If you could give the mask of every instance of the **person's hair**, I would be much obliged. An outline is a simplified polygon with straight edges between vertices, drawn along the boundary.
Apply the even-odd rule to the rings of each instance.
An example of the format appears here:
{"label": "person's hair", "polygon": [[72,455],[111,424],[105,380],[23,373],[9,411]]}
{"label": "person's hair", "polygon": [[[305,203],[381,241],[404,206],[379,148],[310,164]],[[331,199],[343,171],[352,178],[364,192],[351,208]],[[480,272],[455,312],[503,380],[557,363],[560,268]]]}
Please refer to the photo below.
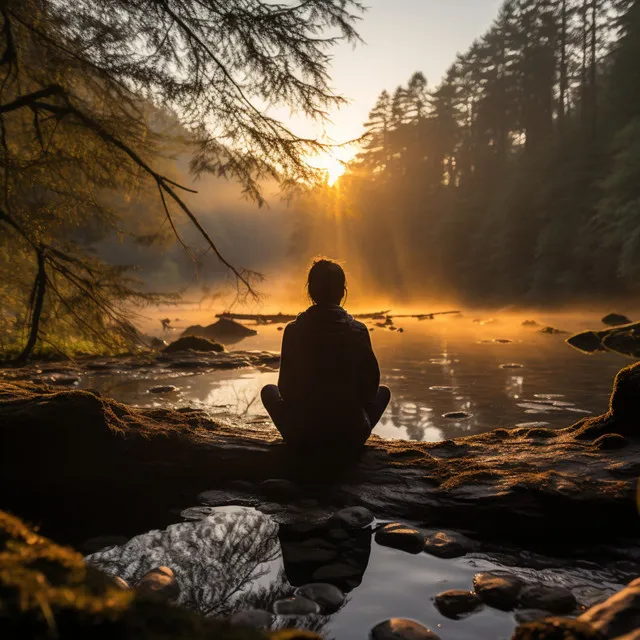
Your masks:
{"label": "person's hair", "polygon": [[309,271],[307,283],[307,291],[312,301],[316,304],[340,304],[347,293],[345,273],[339,264],[331,260],[324,258],[315,259]]}

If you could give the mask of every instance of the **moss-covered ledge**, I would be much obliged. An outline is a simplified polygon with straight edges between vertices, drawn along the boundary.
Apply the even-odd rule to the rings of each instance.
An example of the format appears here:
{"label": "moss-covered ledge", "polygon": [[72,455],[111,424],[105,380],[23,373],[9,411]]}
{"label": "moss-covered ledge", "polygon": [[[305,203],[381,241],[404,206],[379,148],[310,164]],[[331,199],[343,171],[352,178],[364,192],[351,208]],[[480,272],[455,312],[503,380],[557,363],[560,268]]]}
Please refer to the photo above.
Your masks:
{"label": "moss-covered ledge", "polygon": [[295,638],[318,639],[316,635],[301,631],[278,632],[268,635],[255,630],[234,628],[227,623],[206,618],[181,608],[168,605],[130,590],[123,591],[109,577],[86,565],[81,555],[70,548],[60,546],[39,535],[14,516],[0,511],[0,638],[32,640],[42,638],[57,638],[61,640],[87,638],[153,640],[168,639],[210,640],[214,638],[222,640],[291,640]]}
{"label": "moss-covered ledge", "polygon": [[565,534],[582,539],[619,533],[636,534],[640,523],[636,507],[636,484],[640,471],[640,364],[623,369],[616,378],[609,411],[602,416],[582,420],[572,426],[558,431],[537,428],[499,429],[485,434],[438,443],[420,443],[371,439],[361,460],[339,469],[326,460],[297,459],[288,452],[275,431],[267,422],[246,424],[232,419],[212,419],[200,411],[135,409],[86,391],[62,391],[30,383],[0,383],[0,479],[8,506],[46,524],[50,511],[65,502],[87,510],[85,518],[109,507],[143,511],[145,504],[163,502],[174,508],[193,504],[199,492],[209,489],[227,489],[244,480],[273,501],[287,502],[288,497],[274,499],[259,483],[270,478],[289,478],[300,488],[296,499],[313,497],[328,509],[363,504],[380,516],[408,519],[431,526],[459,527],[480,533],[532,537]]}

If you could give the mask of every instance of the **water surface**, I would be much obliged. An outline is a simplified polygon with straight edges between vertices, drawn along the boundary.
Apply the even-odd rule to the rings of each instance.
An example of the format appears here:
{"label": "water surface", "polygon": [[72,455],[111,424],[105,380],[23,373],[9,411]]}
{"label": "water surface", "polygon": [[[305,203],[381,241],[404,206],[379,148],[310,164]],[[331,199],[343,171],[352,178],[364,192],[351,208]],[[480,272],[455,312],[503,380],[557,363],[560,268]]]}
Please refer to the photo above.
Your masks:
{"label": "water surface", "polygon": [[[610,353],[584,355],[565,344],[566,335],[547,335],[521,324],[528,316],[482,318],[464,315],[458,318],[449,316],[426,321],[410,320],[396,321],[396,327],[404,329],[402,333],[381,328],[370,322],[372,341],[380,363],[383,383],[392,389],[394,399],[374,433],[386,438],[435,441],[523,424],[543,424],[555,428],[567,426],[586,416],[606,412],[612,382],[617,371],[632,360]],[[94,388],[121,401],[143,406],[169,406],[198,405],[214,413],[223,412],[253,418],[267,416],[259,400],[259,390],[264,384],[277,382],[277,371],[243,369],[199,374],[156,371],[151,376],[137,372],[92,375],[82,379],[80,386]],[[534,317],[542,325],[551,325],[570,332],[602,326],[599,321],[602,314]],[[258,327],[259,334],[231,347],[236,350],[280,350],[282,332],[275,327]],[[157,384],[173,384],[178,391],[161,395],[149,394],[150,387]],[[450,413],[465,414],[463,418],[444,417]]]}

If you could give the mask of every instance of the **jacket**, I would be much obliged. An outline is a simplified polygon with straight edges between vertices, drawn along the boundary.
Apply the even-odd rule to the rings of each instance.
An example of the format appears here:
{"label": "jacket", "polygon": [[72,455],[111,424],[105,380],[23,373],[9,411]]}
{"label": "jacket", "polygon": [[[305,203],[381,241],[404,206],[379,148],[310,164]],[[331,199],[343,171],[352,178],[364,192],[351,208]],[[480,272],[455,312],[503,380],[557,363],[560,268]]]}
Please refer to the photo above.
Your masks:
{"label": "jacket", "polygon": [[371,428],[365,407],[374,401],[380,382],[380,372],[377,360],[372,348],[369,331],[363,323],[357,321],[339,305],[313,305],[286,326],[283,337],[280,372],[278,386],[288,412],[296,430],[324,430],[329,437],[348,430],[358,434],[365,431],[367,435]]}

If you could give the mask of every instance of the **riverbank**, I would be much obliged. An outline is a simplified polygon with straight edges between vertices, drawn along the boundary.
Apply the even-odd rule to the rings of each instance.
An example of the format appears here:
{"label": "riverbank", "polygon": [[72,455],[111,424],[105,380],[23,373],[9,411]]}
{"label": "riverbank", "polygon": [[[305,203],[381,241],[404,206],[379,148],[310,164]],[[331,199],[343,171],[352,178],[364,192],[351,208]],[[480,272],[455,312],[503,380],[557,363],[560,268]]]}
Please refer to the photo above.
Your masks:
{"label": "riverbank", "polygon": [[480,435],[434,443],[387,441],[372,437],[360,459],[346,463],[292,455],[268,421],[217,417],[187,407],[176,410],[132,408],[88,391],[62,390],[34,382],[4,381],[0,383],[0,439],[3,461],[0,471],[5,506],[53,531],[61,504],[73,505],[69,526],[84,519],[106,519],[126,507],[135,511],[141,519],[148,518],[150,506],[166,505],[167,509],[191,502],[202,490],[216,490],[220,503],[279,503],[283,518],[305,499],[316,500],[322,513],[349,506],[365,506],[379,516],[407,519],[423,525],[462,528],[485,536],[523,539],[556,538],[577,541],[637,533],[640,524],[636,507],[636,484],[640,446],[637,421],[640,410],[640,364],[623,369],[616,379],[608,412],[602,416],[584,419],[561,431],[541,428],[500,429]]}

